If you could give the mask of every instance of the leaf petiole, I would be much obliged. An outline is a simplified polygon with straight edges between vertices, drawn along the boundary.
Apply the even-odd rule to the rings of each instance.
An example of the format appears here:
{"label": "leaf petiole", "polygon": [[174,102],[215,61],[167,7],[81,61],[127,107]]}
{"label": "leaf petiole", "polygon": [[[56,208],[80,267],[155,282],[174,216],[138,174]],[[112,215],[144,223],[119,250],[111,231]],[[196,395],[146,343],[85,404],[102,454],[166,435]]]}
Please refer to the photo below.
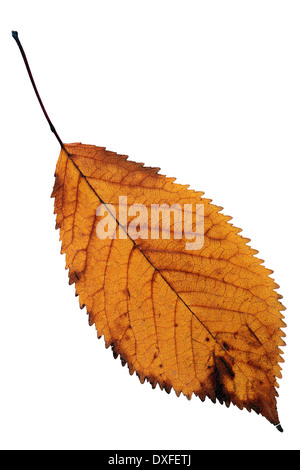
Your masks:
{"label": "leaf petiole", "polygon": [[30,67],[24,50],[19,38],[18,33],[17,31],[12,31],[12,36],[15,40],[18,46],[22,56],[24,62],[30,79],[36,95],[43,112],[52,132],[53,132],[57,139],[62,149],[66,150],[64,145],[49,117],[47,112],[42,101],[35,83]]}

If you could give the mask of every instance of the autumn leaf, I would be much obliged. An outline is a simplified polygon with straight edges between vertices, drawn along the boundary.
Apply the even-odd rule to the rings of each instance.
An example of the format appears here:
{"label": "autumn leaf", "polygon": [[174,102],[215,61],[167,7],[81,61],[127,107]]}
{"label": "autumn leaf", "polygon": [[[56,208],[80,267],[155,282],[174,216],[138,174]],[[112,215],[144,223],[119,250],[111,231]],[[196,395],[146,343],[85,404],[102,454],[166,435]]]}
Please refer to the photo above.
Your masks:
{"label": "autumn leaf", "polygon": [[[242,237],[240,231],[230,223],[231,218],[222,214],[222,208],[215,205],[201,193],[175,183],[175,179],[160,175],[158,170],[131,161],[125,156],[108,151],[104,148],[79,144],[63,144],[46,114],[52,131],[61,143],[61,151],[56,169],[53,196],[55,200],[56,227],[60,229],[60,237],[71,284],[75,283],[81,309],[86,307],[90,324],[95,326],[99,338],[104,335],[106,347],[112,347],[115,357],[120,357],[123,365],[128,364],[130,374],[136,373],[142,383],[146,380],[169,393],[173,388],[178,397],[182,392],[189,400],[194,395],[204,401],[207,396],[214,402],[230,404],[261,414],[281,431],[276,402],[277,392],[277,378],[281,377],[280,367],[284,332],[281,297],[276,291],[279,287],[270,276],[272,272],[263,266],[263,262],[248,244],[250,240]],[[129,206],[142,206],[151,211],[152,206],[165,204],[169,207],[192,207],[192,214],[195,220],[197,204],[203,206],[204,224],[204,235],[202,248],[187,249],[188,236],[176,237],[178,227],[173,219],[170,238],[163,238],[161,221],[155,228],[160,237],[150,237],[152,219],[144,215],[139,218],[140,237],[133,237],[129,229],[135,218],[132,214],[124,225],[120,220],[120,213],[112,211],[125,198]],[[98,230],[103,217],[107,226],[116,227],[111,238],[100,237]]]}
{"label": "autumn leaf", "polygon": [[[70,283],[75,283],[81,307],[86,306],[91,325],[95,325],[99,337],[104,336],[107,347],[112,346],[115,357],[120,356],[123,364],[127,363],[131,374],[136,372],[142,383],[146,380],[170,392],[173,388],[178,396],[182,393],[189,399],[194,394],[204,400],[207,395],[211,399],[261,413],[274,425],[279,424],[276,406],[276,377],[280,377],[280,349],[283,323],[281,312],[284,308],[279,301],[278,287],[269,276],[271,272],[265,268],[239,232],[210,200],[203,198],[203,193],[194,192],[157,173],[157,169],[147,168],[103,148],[78,144],[64,145],[57,165],[54,191],[57,226],[61,230],[62,252],[66,254],[66,266],[69,270]],[[205,229],[204,245],[201,250],[187,251],[184,240],[140,239],[133,240],[127,235],[125,239],[100,239],[97,235],[97,209],[100,203],[117,206],[120,196],[126,196],[130,205],[137,204],[190,204],[203,203],[205,211],[204,225]]]}

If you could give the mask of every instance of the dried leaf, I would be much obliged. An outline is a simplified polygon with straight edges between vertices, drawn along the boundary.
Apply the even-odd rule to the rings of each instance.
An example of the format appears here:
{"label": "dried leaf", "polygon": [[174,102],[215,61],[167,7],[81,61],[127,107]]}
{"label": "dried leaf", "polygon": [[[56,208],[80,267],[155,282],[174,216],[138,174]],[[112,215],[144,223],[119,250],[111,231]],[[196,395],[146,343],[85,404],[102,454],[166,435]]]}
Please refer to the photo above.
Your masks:
{"label": "dried leaf", "polygon": [[[189,190],[187,186],[175,184],[174,180],[158,174],[158,170],[128,161],[126,157],[92,146],[77,144],[65,145],[56,131],[43,105],[17,32],[13,30],[12,35],[20,50],[30,79],[46,119],[62,148],[56,171],[56,178],[53,194],[62,243],[62,253],[66,253],[66,266],[69,270],[70,285],[75,282],[81,308],[86,306],[91,325],[95,324],[99,337],[104,336],[107,347],[112,346],[115,358],[120,355],[123,366],[127,363],[131,374],[136,372],[142,383],[146,380],[170,392],[173,388],[178,396],[182,393],[189,399],[194,394],[204,400],[207,396],[214,402],[218,400],[228,406],[232,403],[249,411],[254,410],[264,416],[281,431],[276,404],[276,378],[281,377],[279,362],[283,362],[279,347],[284,345],[281,328],[285,326],[281,312],[285,309],[279,301],[278,286],[270,276],[271,272],[262,265],[263,261],[255,257],[258,252],[247,246],[248,240],[239,235],[240,230],[228,222],[232,219],[221,213],[222,208],[215,206],[200,193]],[[178,224],[175,215],[172,221],[172,238],[149,236],[149,231],[155,235],[163,235],[165,227],[158,221],[149,220],[148,211],[152,205],[184,206],[190,204],[190,211],[195,217],[200,202],[204,207],[204,245],[187,249],[189,234],[178,236]],[[120,198],[131,206],[146,207],[146,215],[142,210],[137,220],[131,217],[124,223],[114,209],[120,202]],[[113,227],[112,238],[98,237],[99,218],[105,214],[98,208],[106,209],[106,224]],[[139,226],[140,238],[132,235],[130,230],[132,222]]]}
{"label": "dried leaf", "polygon": [[[228,406],[232,403],[241,408],[260,413],[281,430],[276,405],[276,378],[281,377],[279,362],[283,362],[279,347],[284,345],[282,328],[284,324],[278,286],[270,276],[271,272],[262,265],[263,261],[256,257],[257,252],[248,246],[249,240],[239,235],[240,230],[228,222],[232,219],[219,212],[223,209],[215,206],[200,193],[191,190],[158,173],[158,169],[148,168],[130,161],[125,157],[98,147],[71,143],[62,149],[56,170],[56,179],[53,194],[57,219],[71,284],[75,282],[81,308],[86,306],[91,326],[95,324],[99,338],[104,335],[106,347],[112,346],[115,358],[120,356],[123,365],[128,364],[130,374],[136,373],[142,383],[147,379],[154,387],[158,384],[169,393],[173,388],[178,396],[182,393],[189,399],[194,394],[204,400],[207,396],[214,402],[218,400]],[[98,237],[97,228],[100,218],[96,211],[100,204],[118,205],[120,196],[127,197],[128,205],[142,204],[148,207],[152,204],[204,204],[204,247],[187,252],[184,239],[133,239],[128,235],[129,219],[126,227],[117,226],[117,238],[103,240]],[[107,219],[114,223],[118,217],[108,211]],[[142,218],[140,226],[150,222]]]}

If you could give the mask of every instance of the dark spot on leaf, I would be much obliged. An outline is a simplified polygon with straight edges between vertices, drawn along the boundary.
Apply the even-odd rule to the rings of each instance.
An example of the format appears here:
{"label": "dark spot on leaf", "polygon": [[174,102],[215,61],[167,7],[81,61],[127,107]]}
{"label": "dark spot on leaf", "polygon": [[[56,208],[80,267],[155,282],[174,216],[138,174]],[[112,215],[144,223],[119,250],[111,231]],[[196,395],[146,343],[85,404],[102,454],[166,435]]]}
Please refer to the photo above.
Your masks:
{"label": "dark spot on leaf", "polygon": [[212,391],[209,395],[214,403],[217,399],[221,404],[225,403],[228,407],[231,401],[230,394],[226,388],[226,381],[228,376],[232,381],[235,375],[230,365],[222,356],[216,356],[213,352],[213,367],[209,365],[209,368],[213,369],[209,377],[209,383],[210,381]]}
{"label": "dark spot on leaf", "polygon": [[236,377],[235,376],[235,374],[232,369],[232,368],[226,361],[223,357],[219,357],[219,361],[222,363],[225,368],[225,370],[223,372],[228,375],[232,378]]}
{"label": "dark spot on leaf", "polygon": [[71,285],[77,281],[80,280],[81,276],[81,273],[79,273],[75,271],[73,272],[69,272],[69,284]]}

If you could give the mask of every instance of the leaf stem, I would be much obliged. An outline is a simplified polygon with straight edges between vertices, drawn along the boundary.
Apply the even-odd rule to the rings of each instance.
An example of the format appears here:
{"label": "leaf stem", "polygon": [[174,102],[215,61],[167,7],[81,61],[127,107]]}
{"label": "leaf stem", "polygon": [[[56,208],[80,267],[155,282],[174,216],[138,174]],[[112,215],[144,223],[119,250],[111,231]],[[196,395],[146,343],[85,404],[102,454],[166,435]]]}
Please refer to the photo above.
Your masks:
{"label": "leaf stem", "polygon": [[18,46],[22,56],[24,62],[30,79],[36,95],[43,112],[46,119],[49,125],[51,130],[54,134],[58,141],[62,149],[66,151],[65,147],[50,119],[42,101],[37,88],[30,68],[25,52],[19,38],[18,33],[17,31],[12,31],[12,36],[15,40]]}

